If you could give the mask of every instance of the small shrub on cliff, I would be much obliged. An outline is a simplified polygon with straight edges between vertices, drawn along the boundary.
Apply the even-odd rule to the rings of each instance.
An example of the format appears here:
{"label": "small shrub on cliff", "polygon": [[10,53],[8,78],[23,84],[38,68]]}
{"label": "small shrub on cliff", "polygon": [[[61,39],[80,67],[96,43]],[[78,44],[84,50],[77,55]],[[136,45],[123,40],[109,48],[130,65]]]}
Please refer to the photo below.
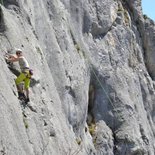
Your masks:
{"label": "small shrub on cliff", "polygon": [[118,12],[122,12],[123,10],[120,6],[118,9]]}
{"label": "small shrub on cliff", "polygon": [[78,53],[81,57],[86,58],[84,51],[82,50],[81,49],[79,44],[75,44],[75,47]]}
{"label": "small shrub on cliff", "polygon": [[96,126],[96,124],[95,123],[91,123],[89,126],[89,131],[92,136],[95,134]]}
{"label": "small shrub on cliff", "polygon": [[80,145],[82,141],[81,140],[80,138],[76,138],[76,141],[78,145]]}
{"label": "small shrub on cliff", "polygon": [[127,10],[125,10],[124,13],[125,21],[126,25],[129,25],[129,15]]}
{"label": "small shrub on cliff", "polygon": [[148,19],[147,15],[144,14],[143,16],[145,20]]}
{"label": "small shrub on cliff", "polygon": [[77,44],[75,44],[75,49],[76,47],[77,51],[80,51],[80,46]]}

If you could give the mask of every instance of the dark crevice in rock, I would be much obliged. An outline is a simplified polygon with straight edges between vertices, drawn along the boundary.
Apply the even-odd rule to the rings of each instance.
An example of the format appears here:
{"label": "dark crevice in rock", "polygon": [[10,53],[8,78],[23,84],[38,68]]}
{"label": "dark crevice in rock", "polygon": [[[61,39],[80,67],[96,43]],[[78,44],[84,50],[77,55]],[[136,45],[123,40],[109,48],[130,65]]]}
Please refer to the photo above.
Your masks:
{"label": "dark crevice in rock", "polygon": [[[119,103],[120,101],[118,97],[117,98],[116,93],[115,91],[110,84],[107,83],[107,80],[110,78],[109,75],[100,75],[98,71],[97,71],[94,67],[92,73],[93,84],[95,89],[93,113],[95,118],[95,122],[100,121],[101,118],[107,125],[112,130],[116,129],[120,124],[120,122],[114,116],[118,114],[118,110],[116,109],[115,108],[115,103]],[[100,114],[101,116],[97,117],[99,116],[96,114]]]}
{"label": "dark crevice in rock", "polygon": [[84,11],[83,22],[83,23],[82,27],[83,25],[82,29],[83,33],[89,33],[89,32],[91,28],[91,20],[88,13],[86,12],[88,11]]}
{"label": "dark crevice in rock", "polygon": [[69,74],[67,70],[65,70],[65,74],[67,78],[68,78],[71,83],[72,79],[72,78]]}
{"label": "dark crevice in rock", "polygon": [[95,91],[95,86],[91,83],[90,82],[89,89],[89,93],[88,91],[89,96],[88,103],[88,109],[87,120],[87,124],[90,125],[92,124],[90,123],[95,123],[95,120],[93,112],[94,105]]}
{"label": "dark crevice in rock", "polygon": [[94,39],[100,38],[98,39],[103,39],[106,35],[111,29],[111,27],[106,33],[102,33],[97,35],[93,35]]}
{"label": "dark crevice in rock", "polygon": [[52,123],[50,122],[48,121],[50,120],[44,120],[43,123],[45,129],[49,135],[51,137],[55,137],[56,135],[56,133]]}
{"label": "dark crevice in rock", "polygon": [[18,2],[19,4],[18,0],[4,0],[4,5],[7,9],[9,5],[13,5],[18,7],[19,6]]}
{"label": "dark crevice in rock", "polygon": [[1,145],[0,154],[3,155],[7,155],[6,147],[4,145],[2,139],[1,141]]}
{"label": "dark crevice in rock", "polygon": [[[129,152],[129,148],[127,147],[129,147],[127,143],[124,141],[126,140],[122,141],[114,141],[115,145],[114,146],[114,154],[117,155],[121,155],[119,154],[124,155],[129,155],[130,153]],[[137,155],[138,155],[138,154],[137,153]],[[139,155],[140,155],[140,154],[139,153]]]}
{"label": "dark crevice in rock", "polygon": [[46,4],[47,9],[49,17],[49,20],[52,20],[53,18],[54,17],[53,12],[56,12],[55,7],[55,5],[54,7],[52,1],[48,0]]}
{"label": "dark crevice in rock", "polygon": [[8,67],[13,74],[18,77],[20,74],[20,72],[15,68],[11,66],[8,66]]}
{"label": "dark crevice in rock", "polygon": [[79,128],[81,125],[81,123],[76,121],[76,123],[75,121],[73,125],[72,123],[73,130],[76,136],[77,136],[81,133],[79,133]]}
{"label": "dark crevice in rock", "polygon": [[118,138],[116,134],[114,134],[114,147],[113,151],[115,155],[132,155],[130,154],[135,155],[142,155],[146,154],[146,150],[142,147],[136,147],[136,143],[126,135],[126,136],[121,138],[120,140],[119,136]]}
{"label": "dark crevice in rock", "polygon": [[[124,155],[128,155],[133,154],[134,155],[134,153],[131,153],[131,148],[135,147],[134,146],[134,142],[133,142],[128,139],[128,135],[124,135],[126,136],[121,138],[121,139],[118,137],[117,137],[116,133],[113,132],[114,142],[114,146],[113,151],[115,155],[121,155],[119,154]],[[141,153],[140,151],[138,154],[135,155],[141,155],[139,153]]]}
{"label": "dark crevice in rock", "polygon": [[154,49],[155,35],[155,31],[154,26],[155,28],[155,22],[150,19],[146,19],[144,25],[145,23],[145,30],[143,42],[144,57],[145,65],[149,74],[153,81],[154,79],[155,81],[155,74],[154,65],[155,67],[154,60]]}
{"label": "dark crevice in rock", "polygon": [[114,140],[113,138],[114,146],[113,151],[115,155],[117,151],[117,145],[118,141],[117,140],[116,135],[113,131],[113,136]]}
{"label": "dark crevice in rock", "polygon": [[68,92],[73,98],[76,98],[76,96],[75,92],[72,88],[71,86],[65,86],[65,88]]}
{"label": "dark crevice in rock", "polygon": [[36,85],[40,83],[40,81],[35,79],[35,78],[32,77],[31,80],[30,87],[34,87]]}
{"label": "dark crevice in rock", "polygon": [[146,137],[145,132],[142,126],[143,125],[139,125],[140,129],[141,137],[145,144],[148,145],[149,145],[149,139]]}
{"label": "dark crevice in rock", "polygon": [[95,97],[95,86],[93,82],[94,81],[90,81],[88,95],[88,104],[87,117],[87,121],[86,119],[88,126],[88,130],[93,139],[93,144],[95,140],[95,139],[94,135],[95,137],[96,127],[96,122],[94,113]]}
{"label": "dark crevice in rock", "polygon": [[[154,82],[155,80],[155,76],[151,69],[150,68],[149,63],[148,65],[146,61],[145,60],[145,65],[149,75]],[[146,57],[145,58],[146,54],[144,55],[145,59]],[[145,54],[146,52],[144,51]]]}
{"label": "dark crevice in rock", "polygon": [[77,43],[75,39],[74,35],[71,29],[70,30],[70,34],[74,45],[77,45]]}
{"label": "dark crevice in rock", "polygon": [[144,54],[143,52],[144,61],[147,71],[152,80],[154,80],[155,78],[152,72],[149,62],[147,61],[149,58],[147,52],[147,47],[144,46],[143,48]]}
{"label": "dark crevice in rock", "polygon": [[37,40],[39,40],[39,38],[35,30],[32,28],[33,33]]}
{"label": "dark crevice in rock", "polygon": [[29,16],[27,14],[27,18],[26,16],[28,22],[31,27],[32,25],[31,20]]}
{"label": "dark crevice in rock", "polygon": [[4,32],[5,30],[5,26],[3,13],[1,7],[0,10],[0,32]]}
{"label": "dark crevice in rock", "polygon": [[24,110],[22,114],[23,114],[23,122],[26,130],[27,128],[28,130],[29,124],[28,123],[27,116],[24,112]]}

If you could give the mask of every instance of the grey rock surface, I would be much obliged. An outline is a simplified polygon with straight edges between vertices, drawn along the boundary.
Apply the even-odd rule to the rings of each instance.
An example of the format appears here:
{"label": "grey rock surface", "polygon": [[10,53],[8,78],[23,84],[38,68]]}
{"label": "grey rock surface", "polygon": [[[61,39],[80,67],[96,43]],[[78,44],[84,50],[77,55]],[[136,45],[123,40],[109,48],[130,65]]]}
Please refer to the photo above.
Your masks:
{"label": "grey rock surface", "polygon": [[[0,79],[0,154],[5,155],[154,155],[155,149],[155,85],[154,81],[155,75],[155,58],[154,54],[155,48],[154,40],[155,36],[155,29],[154,22],[148,18],[143,17],[140,0],[77,0],[34,0],[30,1],[26,0],[5,0],[0,7],[0,50],[1,54],[0,63],[1,68]],[[8,67],[3,57],[6,51],[14,53],[16,48],[21,48],[31,67],[34,71],[34,75],[31,83],[30,96],[31,102],[26,106],[18,100],[16,87],[14,81],[16,77]],[[14,63],[14,68],[19,69],[18,63]]]}

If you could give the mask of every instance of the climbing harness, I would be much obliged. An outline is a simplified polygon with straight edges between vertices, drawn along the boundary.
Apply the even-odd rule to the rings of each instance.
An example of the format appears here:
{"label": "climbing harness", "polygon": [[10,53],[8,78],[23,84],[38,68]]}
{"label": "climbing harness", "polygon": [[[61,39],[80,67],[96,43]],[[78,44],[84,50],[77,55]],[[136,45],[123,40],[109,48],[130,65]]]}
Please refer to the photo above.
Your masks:
{"label": "climbing harness", "polygon": [[26,68],[23,72],[25,74],[26,78],[32,79],[31,78],[33,74],[33,70],[31,69]]}

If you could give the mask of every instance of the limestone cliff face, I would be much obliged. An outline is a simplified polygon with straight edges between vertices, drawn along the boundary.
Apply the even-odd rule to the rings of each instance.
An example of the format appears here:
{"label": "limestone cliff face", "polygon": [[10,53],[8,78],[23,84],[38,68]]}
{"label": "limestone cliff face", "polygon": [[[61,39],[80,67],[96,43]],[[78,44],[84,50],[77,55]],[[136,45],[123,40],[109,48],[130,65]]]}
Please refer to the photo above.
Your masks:
{"label": "limestone cliff face", "polygon": [[[153,21],[147,18],[142,16],[141,4],[141,0],[33,0],[1,0],[0,11],[0,50],[1,54],[0,65],[1,66],[0,79],[0,154],[5,155],[154,155],[155,149],[155,87],[154,83],[155,75],[155,25]],[[8,67],[3,57],[6,51],[13,53],[15,47],[22,49],[34,72],[30,95],[31,101],[25,108],[17,97],[17,92],[14,81],[16,77]],[[15,68],[19,66],[15,64]]]}

